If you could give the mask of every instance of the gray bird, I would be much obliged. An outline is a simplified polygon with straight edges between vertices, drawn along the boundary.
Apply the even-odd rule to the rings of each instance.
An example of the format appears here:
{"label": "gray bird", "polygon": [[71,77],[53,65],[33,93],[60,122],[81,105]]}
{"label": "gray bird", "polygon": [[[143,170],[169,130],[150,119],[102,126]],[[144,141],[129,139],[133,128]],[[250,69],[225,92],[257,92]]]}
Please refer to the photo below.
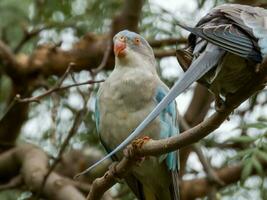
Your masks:
{"label": "gray bird", "polygon": [[185,49],[177,50],[176,55],[179,63],[185,72],[186,71],[197,63],[197,67],[200,68],[210,70],[197,81],[207,87],[215,96],[215,103],[217,110],[220,110],[224,103],[222,99],[227,97],[227,95],[233,94],[245,84],[251,80],[252,75],[256,70],[257,63],[260,63],[267,53],[267,11],[262,8],[248,6],[236,4],[226,4],[217,7],[199,21],[195,28],[193,28],[180,24],[180,26],[191,32],[188,39],[188,45]]}
{"label": "gray bird", "polygon": [[[96,124],[99,134],[101,142],[107,151],[109,152],[116,148],[153,109],[164,97],[168,93],[169,89],[160,79],[156,71],[156,62],[152,48],[144,38],[138,34],[127,30],[115,34],[114,39],[115,67],[111,74],[101,86],[97,94],[95,112]],[[178,152],[176,151],[157,157],[149,157],[133,167],[130,174],[125,178],[128,185],[140,200],[179,200],[178,187]],[[177,117],[177,109],[175,101],[168,105],[152,123],[147,128],[142,131],[142,136],[147,136],[154,139],[161,139],[170,137],[179,133]],[[111,159],[119,161],[122,157],[122,152],[118,152]],[[141,140],[141,144],[147,140]]]}
{"label": "gray bird", "polygon": [[135,129],[124,141],[105,157],[95,164],[94,167],[117,152],[124,148],[144,130],[161,112],[164,109],[180,94],[194,82],[198,80],[203,84],[208,87],[211,92],[215,95],[215,98],[218,103],[222,102],[220,97],[223,96],[227,98],[227,95],[235,93],[240,87],[251,80],[251,74],[255,73],[257,64],[262,62],[267,53],[267,10],[258,7],[254,7],[236,4],[226,4],[214,8],[205,16],[199,22],[194,29],[185,25],[179,25],[191,32],[189,39],[189,46],[184,50],[177,51],[177,56],[182,68],[186,71],[179,79],[168,93],[146,118]]}

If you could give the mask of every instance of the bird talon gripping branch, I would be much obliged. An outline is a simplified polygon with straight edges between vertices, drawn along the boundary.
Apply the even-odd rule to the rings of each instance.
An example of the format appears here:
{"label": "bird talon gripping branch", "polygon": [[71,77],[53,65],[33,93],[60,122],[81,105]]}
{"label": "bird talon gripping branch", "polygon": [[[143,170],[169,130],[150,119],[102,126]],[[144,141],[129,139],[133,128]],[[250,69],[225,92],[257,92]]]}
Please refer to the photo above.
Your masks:
{"label": "bird talon gripping branch", "polygon": [[126,156],[129,158],[135,159],[139,165],[145,160],[145,157],[141,157],[137,155],[135,155],[135,150],[138,149],[142,148],[143,145],[148,142],[151,138],[147,136],[144,136],[144,137],[136,139],[131,143],[133,144],[129,146],[125,149],[124,154]]}
{"label": "bird talon gripping branch", "polygon": [[146,136],[144,136],[144,137],[136,139],[132,142],[132,146],[135,148],[140,148],[151,139],[150,137]]}

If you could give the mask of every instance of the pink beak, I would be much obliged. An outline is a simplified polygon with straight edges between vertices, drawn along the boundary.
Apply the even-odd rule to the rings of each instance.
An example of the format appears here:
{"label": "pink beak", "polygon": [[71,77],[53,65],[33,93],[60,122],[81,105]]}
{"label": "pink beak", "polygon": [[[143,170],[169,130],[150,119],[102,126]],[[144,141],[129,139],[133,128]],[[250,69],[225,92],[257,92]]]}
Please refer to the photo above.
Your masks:
{"label": "pink beak", "polygon": [[118,40],[116,40],[114,44],[114,52],[117,57],[124,57],[125,55],[125,51],[124,51],[126,48],[126,43]]}

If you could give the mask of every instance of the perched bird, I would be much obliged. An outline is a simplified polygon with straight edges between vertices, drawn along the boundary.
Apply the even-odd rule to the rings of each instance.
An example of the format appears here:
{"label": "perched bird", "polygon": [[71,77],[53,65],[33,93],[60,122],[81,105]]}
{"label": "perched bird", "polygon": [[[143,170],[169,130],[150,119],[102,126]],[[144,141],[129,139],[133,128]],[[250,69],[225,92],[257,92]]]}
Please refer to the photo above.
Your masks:
{"label": "perched bird", "polygon": [[179,24],[180,26],[191,32],[189,39],[189,44],[187,49],[177,51],[177,57],[182,67],[186,71],[179,79],[168,93],[146,118],[136,128],[123,142],[108,155],[91,167],[94,167],[107,158],[124,148],[144,130],[172,101],[195,81],[198,81],[206,86],[215,96],[217,106],[220,110],[219,104],[223,105],[224,103],[220,97],[227,98],[227,96],[236,92],[243,85],[251,81],[251,75],[257,71],[257,64],[261,63],[266,56],[267,52],[267,10],[258,7],[254,7],[236,4],[226,4],[214,8],[205,16],[202,18],[194,28]]}
{"label": "perched bird", "polygon": [[188,46],[184,49],[176,51],[177,59],[184,71],[186,71],[197,63],[197,68],[205,68],[209,70],[198,82],[206,86],[215,97],[215,104],[218,110],[225,104],[222,98],[227,98],[227,95],[233,94],[245,84],[251,80],[253,73],[255,73],[257,64],[261,62],[266,55],[267,51],[267,10],[258,7],[254,7],[236,4],[226,4],[215,8],[198,22],[196,27],[192,28],[185,25],[179,25],[192,33],[188,37]]}
{"label": "perched bird", "polygon": [[[95,112],[97,128],[99,132],[101,142],[107,151],[109,152],[116,148],[144,119],[150,113],[169,91],[168,87],[161,81],[156,71],[156,63],[152,49],[146,40],[138,34],[125,30],[115,34],[114,39],[115,67],[113,71],[99,89],[96,100],[96,108]],[[172,152],[168,154],[158,157],[150,157],[142,161],[138,166],[134,166],[131,174],[126,177],[126,182],[139,199],[150,200],[178,200],[178,157],[177,152]],[[160,139],[169,137],[179,133],[177,118],[177,113],[176,102],[171,102],[152,123],[141,132],[142,136],[147,136],[154,139]],[[122,152],[118,152],[113,156],[113,160],[117,160],[122,158]]]}

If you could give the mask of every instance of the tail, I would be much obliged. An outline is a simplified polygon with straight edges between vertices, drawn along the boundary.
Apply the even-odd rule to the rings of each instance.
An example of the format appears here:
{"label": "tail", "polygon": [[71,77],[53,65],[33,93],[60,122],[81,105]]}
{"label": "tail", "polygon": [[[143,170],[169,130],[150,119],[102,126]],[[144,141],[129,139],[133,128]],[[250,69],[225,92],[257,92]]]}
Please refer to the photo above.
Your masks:
{"label": "tail", "polygon": [[173,195],[172,194],[172,199],[175,200],[180,200],[180,194],[179,185],[180,187],[179,182],[179,175],[178,170],[173,172],[172,173],[172,186],[171,190]]}

